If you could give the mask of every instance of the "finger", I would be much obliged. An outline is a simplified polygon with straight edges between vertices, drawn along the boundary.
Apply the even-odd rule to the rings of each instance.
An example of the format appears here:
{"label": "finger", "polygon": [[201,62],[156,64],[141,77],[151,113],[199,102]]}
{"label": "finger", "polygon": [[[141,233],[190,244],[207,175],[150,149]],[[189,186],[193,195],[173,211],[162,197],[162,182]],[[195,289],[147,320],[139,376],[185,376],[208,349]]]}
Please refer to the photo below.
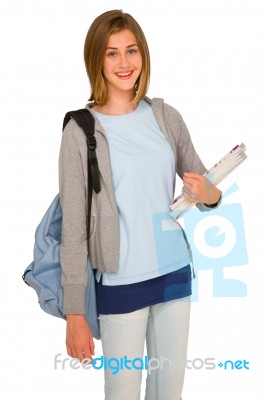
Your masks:
{"label": "finger", "polygon": [[75,358],[79,359],[80,363],[81,362],[86,358],[86,359],[90,358],[90,359],[92,358],[81,349],[77,352],[77,356]]}
{"label": "finger", "polygon": [[197,181],[194,179],[185,179],[183,182],[184,186],[191,190],[193,190],[193,189],[198,187],[198,181]]}
{"label": "finger", "polygon": [[78,352],[75,345],[71,344],[73,345],[68,344],[66,345],[67,349],[67,353],[70,357],[74,358],[78,358]]}
{"label": "finger", "polygon": [[189,188],[185,186],[183,186],[182,193],[186,199],[187,198],[190,201],[194,203],[200,202],[200,200],[198,196]]}
{"label": "finger", "polygon": [[184,193],[183,194],[184,198],[186,199],[190,202],[194,204],[198,203],[197,202],[196,199],[189,196],[188,194]]}
{"label": "finger", "polygon": [[93,336],[91,336],[89,341],[89,345],[90,351],[92,355],[95,355],[95,347],[93,339]]}
{"label": "finger", "polygon": [[184,177],[183,182],[184,182],[190,185],[196,185],[198,186],[202,181],[202,179],[197,179],[188,177]]}
{"label": "finger", "polygon": [[89,365],[93,361],[93,357],[89,349],[85,350],[83,350],[81,351],[82,355],[82,359],[80,361],[85,365]]}
{"label": "finger", "polygon": [[195,180],[187,177],[184,177],[183,182],[185,184],[191,185],[192,184],[196,181]]}
{"label": "finger", "polygon": [[73,356],[72,348],[69,346],[67,346],[67,353],[70,357],[74,357]]}
{"label": "finger", "polygon": [[182,190],[183,195],[187,198],[187,197],[191,198],[195,200],[195,196],[192,191],[188,187],[184,186]]}
{"label": "finger", "polygon": [[189,172],[184,172],[184,177],[196,179],[202,179],[203,176],[200,174]]}

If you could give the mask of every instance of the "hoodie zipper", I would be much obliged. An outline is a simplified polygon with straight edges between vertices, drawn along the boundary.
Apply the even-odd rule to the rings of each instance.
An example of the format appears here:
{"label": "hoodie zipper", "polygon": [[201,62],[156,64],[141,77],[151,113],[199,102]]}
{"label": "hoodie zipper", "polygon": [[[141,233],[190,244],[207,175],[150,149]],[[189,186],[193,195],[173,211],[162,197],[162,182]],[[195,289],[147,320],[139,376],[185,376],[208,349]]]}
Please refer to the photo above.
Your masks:
{"label": "hoodie zipper", "polygon": [[[102,135],[106,143],[108,155],[109,171],[113,171],[111,169],[110,155],[110,152],[108,142],[106,137],[104,133],[100,129],[96,129],[95,127],[95,131]],[[113,184],[112,186],[112,192],[115,205],[116,203],[117,212],[118,222],[117,220],[118,227],[119,229],[119,216],[118,209],[117,205],[113,188]],[[114,273],[118,275],[119,273],[119,262],[118,260],[118,264],[117,271]],[[98,120],[97,119],[97,117],[93,114],[94,119],[100,124]],[[98,283],[99,281],[101,276],[99,273],[97,277],[98,279]],[[119,248],[117,253],[118,255],[119,253]]]}
{"label": "hoodie zipper", "polygon": [[181,225],[176,219],[175,221],[179,226],[182,231],[183,235],[184,238],[187,246],[190,258],[191,264],[191,269],[193,277],[194,280],[196,277],[195,271],[194,268],[193,254],[192,253],[191,247],[186,234],[185,231]]}

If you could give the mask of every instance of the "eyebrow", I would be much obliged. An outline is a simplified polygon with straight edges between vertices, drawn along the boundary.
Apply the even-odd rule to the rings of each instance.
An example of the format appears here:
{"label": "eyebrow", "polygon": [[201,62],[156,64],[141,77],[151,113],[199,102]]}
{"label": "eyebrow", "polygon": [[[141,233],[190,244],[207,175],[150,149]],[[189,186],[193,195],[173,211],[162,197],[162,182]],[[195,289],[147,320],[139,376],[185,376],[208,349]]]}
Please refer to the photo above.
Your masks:
{"label": "eyebrow", "polygon": [[[108,49],[114,50],[118,50],[118,48],[114,47],[107,47],[106,50],[110,50]],[[127,48],[128,48],[136,46],[138,47],[138,45],[136,44],[132,44],[126,47]]]}

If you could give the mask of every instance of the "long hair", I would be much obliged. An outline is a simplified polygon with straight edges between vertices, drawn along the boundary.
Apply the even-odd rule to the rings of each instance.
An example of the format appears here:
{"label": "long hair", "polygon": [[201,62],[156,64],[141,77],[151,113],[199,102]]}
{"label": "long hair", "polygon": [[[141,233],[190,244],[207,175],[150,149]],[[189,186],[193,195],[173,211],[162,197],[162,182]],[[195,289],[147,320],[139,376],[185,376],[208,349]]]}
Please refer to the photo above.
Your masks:
{"label": "long hair", "polygon": [[102,105],[106,104],[108,95],[107,91],[106,82],[103,73],[103,66],[108,42],[110,35],[126,29],[132,32],[136,38],[142,60],[142,68],[141,73],[137,80],[135,87],[135,95],[131,103],[135,103],[144,98],[148,90],[150,75],[150,58],[148,45],[144,34],[140,26],[134,18],[129,14],[122,12],[122,10],[113,10],[103,13],[94,20],[87,33],[84,46],[84,58],[87,74],[90,82],[91,90],[91,94],[89,100],[95,105]]}

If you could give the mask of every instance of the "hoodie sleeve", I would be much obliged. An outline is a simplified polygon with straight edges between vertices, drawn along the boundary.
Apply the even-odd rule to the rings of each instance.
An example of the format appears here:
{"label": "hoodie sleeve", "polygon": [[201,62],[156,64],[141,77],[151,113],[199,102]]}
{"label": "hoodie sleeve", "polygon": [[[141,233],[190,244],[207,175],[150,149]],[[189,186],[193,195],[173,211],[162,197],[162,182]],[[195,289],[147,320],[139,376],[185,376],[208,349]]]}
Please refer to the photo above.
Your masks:
{"label": "hoodie sleeve", "polygon": [[75,138],[75,131],[80,129],[74,120],[70,120],[63,131],[59,156],[59,188],[60,202],[62,210],[62,236],[60,252],[60,261],[62,269],[62,277],[61,281],[64,295],[63,310],[64,315],[69,314],[85,314],[85,297],[87,281],[87,243],[86,220],[86,190],[81,157]]}
{"label": "hoodie sleeve", "polygon": [[[196,151],[192,142],[190,134],[181,114],[171,106],[165,105],[168,115],[168,120],[170,124],[171,130],[173,137],[174,144],[176,148],[176,172],[181,179],[183,179],[184,172],[191,172],[200,174],[204,174],[207,170]],[[200,203],[196,204],[200,211],[209,211],[217,206],[221,203],[221,197],[217,203],[217,204],[210,206]]]}

